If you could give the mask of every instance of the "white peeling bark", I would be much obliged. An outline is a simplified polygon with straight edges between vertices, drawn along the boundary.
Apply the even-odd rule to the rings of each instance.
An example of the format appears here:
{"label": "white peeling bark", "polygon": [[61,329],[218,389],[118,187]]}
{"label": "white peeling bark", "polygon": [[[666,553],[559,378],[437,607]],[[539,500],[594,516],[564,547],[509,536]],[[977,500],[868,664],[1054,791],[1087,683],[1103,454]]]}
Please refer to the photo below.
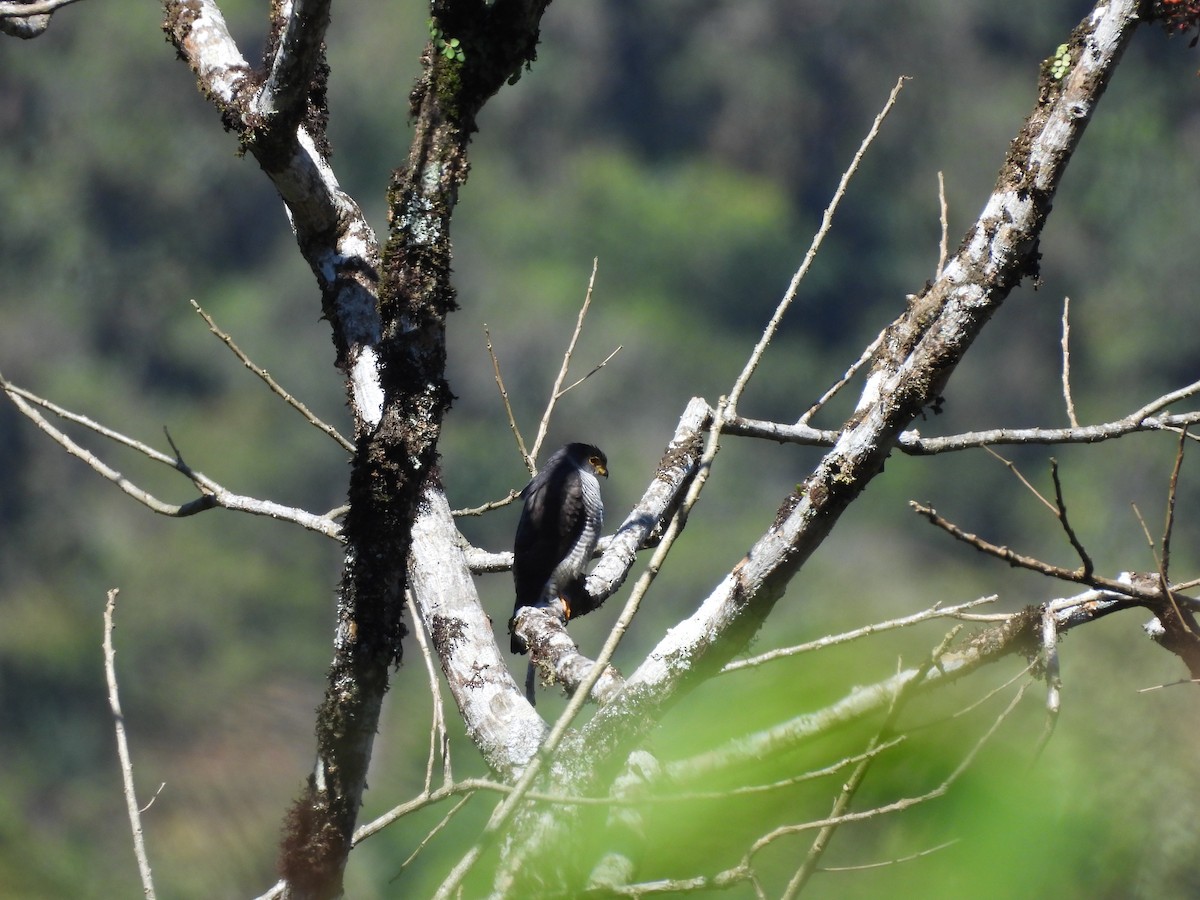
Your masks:
{"label": "white peeling bark", "polygon": [[429,633],[452,694],[470,735],[489,766],[504,778],[513,780],[537,751],[549,728],[535,711],[510,673],[508,660],[497,645],[490,622],[482,607],[458,540],[458,533],[444,494],[437,488],[428,488],[413,528],[409,567],[410,585],[422,621]]}

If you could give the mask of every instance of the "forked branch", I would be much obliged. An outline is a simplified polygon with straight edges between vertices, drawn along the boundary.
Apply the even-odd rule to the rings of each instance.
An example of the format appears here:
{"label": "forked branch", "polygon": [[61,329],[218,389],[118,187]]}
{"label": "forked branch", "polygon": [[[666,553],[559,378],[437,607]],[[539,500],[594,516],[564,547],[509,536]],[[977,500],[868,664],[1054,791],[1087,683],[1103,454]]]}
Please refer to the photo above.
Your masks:
{"label": "forked branch", "polygon": [[[158,514],[173,517],[185,517],[214,508],[223,508],[290,522],[340,541],[341,527],[335,519],[269,501],[235,494],[208,477],[188,466],[178,454],[173,457],[156,450],[148,445],[99,424],[88,418],[64,409],[0,377],[0,387],[23,414],[71,455],[81,460],[101,476],[114,484],[135,500]],[[200,492],[200,496],[190,502],[176,505],[164,502],[131,481],[50,423],[35,407],[40,407],[67,421],[75,423],[181,473],[192,481]]]}

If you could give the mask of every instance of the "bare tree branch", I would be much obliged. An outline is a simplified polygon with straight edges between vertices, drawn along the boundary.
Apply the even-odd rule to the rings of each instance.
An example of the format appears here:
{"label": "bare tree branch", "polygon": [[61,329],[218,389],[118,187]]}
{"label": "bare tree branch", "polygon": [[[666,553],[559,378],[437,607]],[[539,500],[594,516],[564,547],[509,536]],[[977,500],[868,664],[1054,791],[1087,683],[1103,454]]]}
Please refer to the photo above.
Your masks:
{"label": "bare tree branch", "polygon": [[1051,473],[1055,491],[1055,503],[1056,515],[1060,522],[1069,542],[1080,558],[1082,566],[1082,572],[1085,578],[1090,576],[1094,570],[1094,563],[1069,522],[1057,461],[1051,458]]}
{"label": "bare tree branch", "polygon": [[[427,672],[431,699],[432,719],[430,730],[430,740],[424,784],[424,790],[427,794],[432,788],[433,773],[436,759],[441,754],[443,782],[448,783],[452,781],[452,772],[449,740],[440,685],[437,676],[433,657],[423,624],[417,626],[415,634]],[[420,617],[410,591],[406,594],[405,603],[413,621],[420,623]]]}
{"label": "bare tree branch", "polygon": [[869,625],[844,633],[821,638],[802,644],[770,651],[753,657],[735,660],[728,663],[720,670],[724,674],[762,665],[795,655],[834,646],[886,631],[905,627],[934,618],[956,617],[967,610],[986,604],[993,603],[998,599],[996,594],[960,604],[943,608],[938,604],[926,610],[907,616]]}
{"label": "bare tree branch", "polygon": [[948,208],[946,198],[944,173],[939,169],[938,178],[939,217],[940,234],[938,260],[935,271],[935,281],[941,278],[945,265],[948,253],[948,237],[949,233]]}
{"label": "bare tree branch", "polygon": [[294,132],[295,126],[306,114],[314,77],[324,62],[324,39],[329,20],[330,0],[283,0],[279,6],[282,25],[273,29],[272,40],[273,48],[268,47],[269,69],[255,104],[257,113],[267,118],[279,116],[285,128]]}
{"label": "bare tree branch", "polygon": [[1180,471],[1182,467],[1188,434],[1186,427],[1180,434],[1174,465],[1170,477],[1165,519],[1161,541],[1162,554],[1159,568],[1162,585],[1166,588],[1170,585],[1169,575],[1171,548],[1171,541],[1174,529],[1176,504]]}
{"label": "bare tree branch", "polygon": [[115,651],[112,638],[114,627],[114,615],[118,589],[113,589],[108,592],[104,616],[104,633],[103,646],[109,702],[113,717],[127,810],[131,828],[135,853],[145,896],[150,900],[156,898],[151,869],[145,847],[139,807],[133,777],[133,770],[124,727],[124,719],[120,704],[115,664]]}
{"label": "bare tree branch", "polygon": [[[185,517],[214,508],[223,508],[290,522],[334,539],[340,539],[341,527],[334,519],[275,503],[232,493],[211,479],[187,466],[179,456],[172,458],[140,442],[105,427],[85,417],[64,409],[0,377],[0,386],[20,411],[71,455],[76,457],[138,502],[155,512],[170,517]],[[87,428],[102,436],[139,452],[154,461],[170,467],[190,478],[201,492],[201,496],[185,504],[177,505],[166,503],[138,486],[52,425],[34,408],[33,403],[62,418]]]}
{"label": "bare tree branch", "polygon": [[1064,297],[1064,302],[1062,318],[1062,335],[1061,339],[1062,357],[1062,389],[1069,421],[1072,428],[1078,428],[1080,424],[1077,417],[1070,384],[1070,348],[1069,341],[1070,333],[1069,306],[1070,302],[1069,297]]}
{"label": "bare tree branch", "polygon": [[562,389],[558,393],[559,397],[576,388],[595,375],[607,365],[622,349],[622,345],[617,345],[601,362],[597,364],[584,375]]}
{"label": "bare tree branch", "polygon": [[303,403],[288,392],[264,369],[256,364],[239,348],[230,335],[218,327],[212,317],[193,299],[190,304],[204,320],[211,332],[222,341],[247,368],[261,379],[273,392],[301,414],[311,424],[328,435],[347,451],[352,453],[356,450],[353,442],[343,436],[337,429],[321,420]]}
{"label": "bare tree branch", "polygon": [[598,258],[593,258],[593,265],[582,305],[577,316],[577,321],[558,373],[556,377],[531,450],[527,458],[531,473],[536,475],[536,460],[547,433],[555,405],[564,392],[561,388],[570,366],[570,362],[582,330],[585,318],[590,307],[598,265]]}
{"label": "bare tree branch", "polygon": [[1163,596],[1157,587],[1147,587],[1135,581],[1108,578],[1086,571],[1086,566],[1076,569],[1067,569],[1012,550],[1006,546],[997,545],[964,530],[941,516],[932,508],[910,501],[910,507],[929,522],[963,543],[1014,566],[1036,572],[1066,582],[1088,585],[1124,595],[1142,601],[1157,602]]}
{"label": "bare tree branch", "polygon": [[[519,492],[515,490],[510,490],[508,495],[497,500],[487,502],[476,507],[457,509],[451,512],[456,517],[478,516],[496,509],[509,505],[519,497]],[[507,568],[512,566],[510,557]],[[473,571],[479,571],[472,565]]]}
{"label": "bare tree branch", "polygon": [[[807,831],[871,819],[883,815],[901,811],[944,795],[970,766],[983,748],[1017,706],[1032,682],[1026,682],[1016,693],[1012,700],[951,773],[936,787],[920,795],[909,797],[860,812],[843,812],[821,820],[779,827],[760,838],[753,844],[743,860],[743,865],[749,865],[755,855],[763,849],[781,838]],[[789,891],[783,896],[794,896]]]}
{"label": "bare tree branch", "polygon": [[[377,345],[382,333],[376,300],[380,257],[377,238],[357,205],[341,188],[322,151],[324,135],[313,131],[321,119],[295,120],[290,138],[284,141],[274,117],[268,117],[276,127],[270,141],[255,141],[256,129],[265,123],[262,116],[251,111],[244,98],[255,96],[256,87],[251,68],[234,41],[215,0],[164,0],[167,35],[197,76],[199,88],[219,110],[226,125],[235,128],[283,198],[300,249],[321,287],[323,312],[332,325],[339,365],[344,369],[357,433],[378,422],[382,414],[383,392],[379,382]],[[288,96],[293,99],[302,69],[311,65],[311,56],[279,78],[277,87],[286,79]],[[306,2],[299,7],[288,4],[286,12],[292,14],[312,7]],[[285,41],[276,46],[285,55],[293,45]],[[288,62],[277,55],[277,72],[282,72]],[[305,34],[305,41],[323,29],[323,23]]]}
{"label": "bare tree branch", "polygon": [[[523,461],[532,476],[537,473],[533,457],[527,450],[520,430],[515,418],[509,398],[500,370],[499,361],[491,341],[490,332],[485,322],[484,329],[485,345],[492,362],[495,380],[503,403],[510,429],[513,434]],[[481,508],[486,510],[488,504]]]}
{"label": "bare tree branch", "polygon": [[496,641],[490,621],[482,607],[461,549],[456,545],[457,530],[443,494],[430,488],[414,525],[410,564],[411,587],[414,599],[468,733],[487,765],[502,777],[513,779],[532,759],[547,731],[547,725],[525,699]]}
{"label": "bare tree branch", "polygon": [[[809,270],[832,225],[833,218],[850,182],[866,152],[874,141],[884,121],[890,113],[907,78],[901,75],[892,89],[882,109],[875,119],[841,178],[832,198],[823,213],[821,223],[799,268],[794,275],[786,291],[728,395],[729,415],[735,415],[742,394],[758,366],[784,315],[795,298],[801,283]],[[720,415],[716,419],[718,432],[726,416]]]}
{"label": "bare tree branch", "polygon": [[[531,667],[541,673],[545,683],[561,684],[571,695],[578,690],[596,663],[582,655],[559,618],[542,608],[525,607],[518,611],[513,623],[513,631],[524,639],[529,649]],[[601,705],[608,703],[624,686],[624,679],[614,667],[606,665],[590,690],[589,699]]]}
{"label": "bare tree branch", "polygon": [[[1065,428],[1000,428],[940,437],[924,437],[912,429],[903,432],[896,438],[896,444],[903,452],[913,455],[930,455],[984,447],[1016,444],[1021,445],[1091,444],[1123,437],[1135,433],[1166,431],[1176,432],[1200,422],[1200,412],[1155,416],[1140,410],[1122,419],[1096,425]],[[803,423],[791,425],[735,416],[723,424],[724,433],[810,446],[834,446],[839,432],[814,428]],[[1200,383],[1158,398],[1152,405],[1166,405],[1196,393]]]}
{"label": "bare tree branch", "polygon": [[25,3],[15,2],[8,2],[0,3],[0,18],[16,17],[21,18],[51,13],[60,8],[80,1],[78,0],[34,0],[34,2]]}
{"label": "bare tree branch", "polygon": [[916,860],[948,848],[958,843],[958,839],[953,839],[921,851],[886,861],[848,866],[824,866],[819,869],[823,872],[846,872],[859,871],[890,866]]}

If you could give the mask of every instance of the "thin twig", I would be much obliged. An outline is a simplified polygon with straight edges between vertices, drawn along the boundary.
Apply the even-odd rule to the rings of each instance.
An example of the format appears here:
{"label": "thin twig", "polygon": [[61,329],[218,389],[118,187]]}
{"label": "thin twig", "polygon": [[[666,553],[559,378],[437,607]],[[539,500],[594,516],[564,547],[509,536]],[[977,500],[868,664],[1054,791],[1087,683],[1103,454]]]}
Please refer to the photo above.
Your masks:
{"label": "thin twig", "polygon": [[1004,457],[989,447],[984,447],[985,451],[999,461],[1040,501],[1053,513],[1058,516],[1058,508],[1039,492],[1029,481],[1012,461]]}
{"label": "thin twig", "polygon": [[[640,882],[629,884],[605,884],[595,896],[641,898],[663,894],[676,895],[729,889],[746,882],[750,883],[758,900],[766,900],[766,895],[759,884],[755,873],[747,866],[736,866],[711,876],[703,875],[685,878],[662,879],[651,882]],[[591,892],[584,896],[594,896]]]}
{"label": "thin twig", "polygon": [[131,757],[129,752],[124,725],[124,719],[120,705],[115,664],[115,652],[112,640],[117,589],[111,589],[108,593],[103,619],[104,623],[103,649],[109,701],[113,717],[127,809],[133,838],[134,849],[145,896],[150,900],[155,900],[156,896],[150,866],[144,844],[139,805],[136,798]]}
{"label": "thin twig", "polygon": [[273,392],[296,410],[311,424],[332,438],[348,452],[353,453],[357,450],[354,443],[341,434],[336,428],[320,419],[303,403],[288,392],[264,369],[256,364],[239,348],[230,335],[219,328],[209,314],[193,299],[189,302],[198,314],[203,318],[212,333],[220,339],[248,369],[260,378]]}
{"label": "thin twig", "polygon": [[593,265],[582,305],[577,316],[577,321],[558,373],[554,382],[547,405],[543,413],[531,453],[531,458],[535,461],[547,434],[551,417],[557,401],[564,391],[560,390],[569,369],[571,358],[583,328],[584,320],[590,307],[594,285],[598,267],[598,258],[593,258]]}
{"label": "thin twig", "polygon": [[1100,576],[1093,573],[1085,577],[1081,570],[1073,570],[1051,564],[1016,552],[1007,547],[996,545],[964,530],[937,514],[935,510],[911,500],[909,506],[921,516],[956,539],[1013,566],[1026,569],[1057,579],[1103,589],[1128,597],[1144,601],[1157,602],[1160,598],[1160,593],[1126,582]]}
{"label": "thin twig", "polygon": [[1188,684],[1200,684],[1200,679],[1181,679],[1176,681],[1160,684],[1138,689],[1137,693],[1145,693],[1171,687]]}
{"label": "thin twig", "polygon": [[402,875],[404,871],[416,858],[419,854],[450,822],[453,818],[466,804],[474,796],[474,792],[465,794],[426,835],[418,844],[405,860],[401,863],[399,869],[393,877],[388,882],[393,883]]}
{"label": "thin twig", "polygon": [[1076,413],[1070,386],[1070,362],[1069,339],[1070,330],[1069,319],[1069,297],[1065,295],[1062,319],[1062,335],[1061,339],[1062,357],[1062,385],[1064,398],[1069,421],[1072,427],[1079,428],[1079,423]]}
{"label": "thin twig", "polygon": [[1155,562],[1156,569],[1161,569],[1161,561],[1159,557],[1155,543],[1148,526],[1136,502],[1132,502],[1131,508],[1139,524]]}
{"label": "thin twig", "polygon": [[1090,577],[1094,569],[1094,563],[1079,539],[1069,521],[1058,468],[1057,460],[1052,458],[1050,462],[1052,479],[1055,490],[1055,498],[1056,514],[1072,547],[1074,548],[1082,563],[1082,573],[1085,578]]}
{"label": "thin twig", "polygon": [[479,516],[489,511],[507,506],[519,497],[519,492],[515,490],[510,490],[507,496],[498,500],[490,501],[476,507],[458,509],[451,512],[452,516],[459,517]]}
{"label": "thin twig", "polygon": [[878,134],[883,122],[891,111],[908,76],[901,76],[897,81],[882,109],[875,119],[848,167],[842,175],[833,197],[824,211],[821,223],[799,268],[793,276],[786,291],[728,395],[728,415],[735,415],[742,394],[757,368],[785,313],[795,298],[800,286],[832,225],[833,217],[864,155]]}
{"label": "thin twig", "polygon": [[[71,455],[81,460],[104,478],[108,480],[139,502],[158,513],[170,516],[186,516],[215,506],[215,500],[209,495],[205,495],[185,505],[168,504],[135,485],[116,470],[108,466],[93,454],[76,443],[61,431],[53,427],[39,412],[26,402],[27,392],[5,383],[4,388],[13,403],[45,433],[59,444]],[[175,461],[143,445],[138,447],[152,459],[173,466]],[[139,443],[120,435],[118,441],[135,446]],[[92,429],[106,436],[107,429],[97,426]],[[71,415],[72,420],[78,421],[82,418]],[[84,425],[95,425],[85,419]]]}
{"label": "thin twig", "polygon": [[351,845],[356,846],[401,818],[419,810],[436,804],[450,797],[465,794],[469,795],[480,790],[489,790],[504,794],[512,789],[507,785],[480,779],[467,779],[429,791],[424,791],[409,800],[402,803],[368,823],[355,830]]}
{"label": "thin twig", "polygon": [[1200,379],[1184,387],[1160,396],[1133,413],[1127,418],[1135,422],[1139,422],[1155,414],[1160,410],[1181,400],[1194,396],[1200,392]]}
{"label": "thin twig", "polygon": [[1174,585],[1173,588],[1176,591],[1185,591],[1200,585],[1200,578],[1194,578]]}
{"label": "thin twig", "polygon": [[586,374],[569,385],[556,392],[556,399],[561,397],[571,390],[577,387],[597,373],[606,366],[609,361],[622,349],[622,345],[618,345],[609,355]]}
{"label": "thin twig", "polygon": [[436,759],[440,751],[442,761],[442,774],[444,783],[452,782],[449,736],[447,731],[443,700],[430,646],[426,637],[424,627],[418,613],[410,591],[405,591],[405,603],[411,620],[414,624],[413,630],[426,667],[430,690],[432,710],[429,749],[423,790],[427,793],[432,789],[433,772]]}
{"label": "thin twig", "polygon": [[[794,428],[804,428],[815,414],[821,410],[833,397],[837,395],[869,361],[873,359],[887,332],[886,328],[866,347],[858,359],[847,370],[840,379],[828,388],[822,396],[815,401],[803,415],[796,422]],[[831,432],[830,445],[836,438],[836,433]]]}
{"label": "thin twig", "polygon": [[1166,517],[1161,545],[1162,549],[1162,557],[1159,569],[1159,577],[1162,590],[1167,596],[1172,606],[1176,620],[1191,632],[1190,619],[1182,613],[1178,600],[1169,580],[1169,567],[1172,537],[1175,519],[1175,510],[1179,477],[1184,457],[1186,441],[1189,436],[1186,427],[1180,434],[1180,439],[1170,479]]}
{"label": "thin twig", "polygon": [[[449,798],[481,792],[494,793],[508,798],[518,790],[516,786],[481,778],[467,778],[427,791],[423,791],[355,830],[352,842],[355,846],[407,815],[440,803]],[[673,803],[679,800],[694,799],[691,795],[672,796],[668,795],[631,798],[571,796],[529,790],[523,795],[525,799],[535,802],[568,806],[610,807],[639,805],[649,802]],[[702,796],[695,799],[709,799]]]}
{"label": "thin twig", "polygon": [[938,178],[939,213],[940,231],[939,254],[935,277],[935,282],[941,278],[948,255],[948,207],[946,199],[944,173],[940,169],[937,174]]}
{"label": "thin twig", "polygon": [[[1167,593],[1175,610],[1176,616],[1180,615],[1178,604],[1166,578],[1165,567],[1154,541],[1149,528],[1137,504],[1132,502],[1131,506],[1135,516],[1142,530],[1150,551],[1151,556],[1154,561],[1160,587]],[[1180,621],[1184,621],[1181,616]]]}
{"label": "thin twig", "polygon": [[[644,796],[643,802],[696,801],[724,800],[731,797],[753,795],[771,792],[835,774],[850,765],[855,765],[868,758],[877,756],[899,745],[907,739],[905,735],[898,735],[857,754],[844,758],[822,768],[808,771],[798,775],[768,783],[745,785],[717,791],[691,791],[667,794]],[[667,765],[664,781],[668,784],[678,784],[677,772],[686,770],[690,761],[685,759]],[[713,769],[710,765],[702,775],[703,780],[711,778]],[[744,761],[740,759],[734,765],[744,769]]]}
{"label": "thin twig", "polygon": [[1031,673],[1034,669],[1036,662],[1030,662],[1024,668],[1008,679],[986,693],[970,702],[950,715],[948,719],[957,719],[969,714],[979,707],[985,704],[995,696],[1003,692],[1018,681]]}
{"label": "thin twig", "polygon": [[1178,481],[1184,457],[1186,442],[1188,435],[1186,427],[1181,434],[1173,467],[1170,478],[1166,515],[1161,543],[1162,552],[1160,570],[1160,574],[1164,589],[1169,591],[1169,571],[1171,543],[1175,519],[1175,511],[1178,488]]}
{"label": "thin twig", "polygon": [[794,646],[772,650],[754,657],[730,661],[721,670],[721,674],[758,666],[795,655],[845,643],[878,633],[904,627],[934,618],[956,617],[963,611],[996,601],[999,595],[992,595],[954,606],[942,608],[940,604],[912,615],[869,625],[837,635],[829,636]]}
{"label": "thin twig", "polygon": [[486,348],[493,363],[494,377],[498,387],[507,416],[510,428],[514,436],[523,461],[531,475],[537,474],[533,458],[528,451],[517,423],[511,406],[508,393],[501,375],[498,359],[492,344],[489,329],[485,322],[484,329]]}
{"label": "thin twig", "polygon": [[141,813],[144,813],[152,807],[165,787],[167,782],[160,782],[160,784],[151,798],[140,810]]}
{"label": "thin twig", "polygon": [[820,867],[820,872],[852,872],[886,867],[902,863],[913,861],[940,851],[958,843],[960,839],[956,838],[942,843],[936,846],[901,857],[879,862],[847,866]]}

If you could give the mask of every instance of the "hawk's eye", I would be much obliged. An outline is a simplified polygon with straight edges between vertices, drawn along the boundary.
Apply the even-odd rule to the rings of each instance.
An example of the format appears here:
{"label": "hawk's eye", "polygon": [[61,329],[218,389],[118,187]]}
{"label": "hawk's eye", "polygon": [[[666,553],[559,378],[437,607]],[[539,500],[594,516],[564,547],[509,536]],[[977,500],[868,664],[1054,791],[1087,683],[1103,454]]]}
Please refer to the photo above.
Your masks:
{"label": "hawk's eye", "polygon": [[600,466],[601,462],[600,458],[596,456],[589,457],[589,463],[594,467]]}

